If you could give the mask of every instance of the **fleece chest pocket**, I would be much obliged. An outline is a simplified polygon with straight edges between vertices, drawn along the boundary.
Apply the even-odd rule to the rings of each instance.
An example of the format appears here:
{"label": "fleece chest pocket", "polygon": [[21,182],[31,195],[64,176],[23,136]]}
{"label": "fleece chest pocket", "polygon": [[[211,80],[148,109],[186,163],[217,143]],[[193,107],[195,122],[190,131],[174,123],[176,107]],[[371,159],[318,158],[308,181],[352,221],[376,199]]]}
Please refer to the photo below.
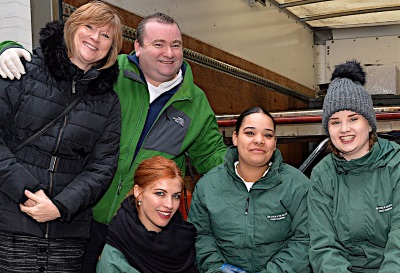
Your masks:
{"label": "fleece chest pocket", "polygon": [[184,139],[188,130],[191,120],[185,113],[171,106],[169,106],[160,116],[150,131],[147,137],[143,146],[145,149],[158,151],[176,156],[179,155],[182,145]]}

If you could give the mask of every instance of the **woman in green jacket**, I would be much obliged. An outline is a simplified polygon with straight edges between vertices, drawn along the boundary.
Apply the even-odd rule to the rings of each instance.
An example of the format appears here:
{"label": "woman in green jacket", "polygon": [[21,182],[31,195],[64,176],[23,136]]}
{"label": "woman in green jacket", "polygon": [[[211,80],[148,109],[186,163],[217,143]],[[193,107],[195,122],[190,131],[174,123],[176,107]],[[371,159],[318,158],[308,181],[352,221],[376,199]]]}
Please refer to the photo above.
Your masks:
{"label": "woman in green jacket", "polygon": [[237,120],[236,129],[232,137],[234,146],[230,147],[225,157],[225,163],[216,167],[203,176],[196,186],[193,196],[189,213],[189,221],[195,225],[198,233],[196,240],[196,259],[200,272],[242,273],[247,272],[309,272],[308,250],[309,244],[306,197],[310,181],[298,170],[284,163],[280,151],[276,148],[275,123],[270,113],[259,107],[254,107],[243,112]]}
{"label": "woman in green jacket", "polygon": [[198,273],[195,263],[195,239],[196,231],[193,225],[184,221],[178,210],[180,202],[180,197],[183,187],[183,181],[180,170],[174,161],[161,156],[155,156],[140,163],[135,173],[135,185],[121,205],[121,207],[109,225],[106,243],[97,266],[97,273]]}
{"label": "woman in green jacket", "polygon": [[371,97],[362,86],[365,82],[365,73],[357,61],[352,61],[336,66],[323,106],[323,126],[331,141],[330,146],[332,153],[326,156],[312,171],[309,196],[310,248],[310,259],[314,272],[361,272],[365,273],[380,272],[400,272],[400,187],[398,183],[400,179],[400,145],[376,137],[377,123]]}

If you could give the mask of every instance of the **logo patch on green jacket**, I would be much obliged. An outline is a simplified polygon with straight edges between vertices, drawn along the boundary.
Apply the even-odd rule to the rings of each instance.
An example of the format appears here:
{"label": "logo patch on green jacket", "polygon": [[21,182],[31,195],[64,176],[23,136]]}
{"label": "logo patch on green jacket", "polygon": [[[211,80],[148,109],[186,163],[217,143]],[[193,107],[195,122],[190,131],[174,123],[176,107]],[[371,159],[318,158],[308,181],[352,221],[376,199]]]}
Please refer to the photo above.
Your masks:
{"label": "logo patch on green jacket", "polygon": [[393,209],[393,205],[391,204],[387,204],[389,205],[382,206],[378,206],[377,205],[376,210],[380,213],[392,210]]}
{"label": "logo patch on green jacket", "polygon": [[284,220],[286,218],[287,214],[287,212],[285,212],[285,213],[277,215],[270,215],[266,217],[271,221],[273,221]]}

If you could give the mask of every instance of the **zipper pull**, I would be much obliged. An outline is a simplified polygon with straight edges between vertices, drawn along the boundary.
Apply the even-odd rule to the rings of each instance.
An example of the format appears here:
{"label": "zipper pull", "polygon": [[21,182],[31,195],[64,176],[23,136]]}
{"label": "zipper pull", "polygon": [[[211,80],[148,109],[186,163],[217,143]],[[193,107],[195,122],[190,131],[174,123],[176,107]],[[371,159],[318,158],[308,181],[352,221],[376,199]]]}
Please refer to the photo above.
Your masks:
{"label": "zipper pull", "polygon": [[247,216],[248,215],[249,201],[249,199],[251,198],[247,197],[246,204],[245,215]]}
{"label": "zipper pull", "polygon": [[75,94],[76,90],[75,92],[75,80],[73,80],[72,85],[72,94]]}
{"label": "zipper pull", "polygon": [[120,195],[120,193],[122,186],[122,179],[119,183],[117,190],[117,195]]}

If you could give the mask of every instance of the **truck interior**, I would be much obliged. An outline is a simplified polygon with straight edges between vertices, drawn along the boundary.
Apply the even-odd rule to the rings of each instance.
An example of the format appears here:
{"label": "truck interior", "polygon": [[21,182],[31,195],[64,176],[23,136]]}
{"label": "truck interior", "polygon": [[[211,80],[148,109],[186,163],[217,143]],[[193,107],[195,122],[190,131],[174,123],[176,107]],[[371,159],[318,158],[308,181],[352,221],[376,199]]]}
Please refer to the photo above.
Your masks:
{"label": "truck interior", "polygon": [[[124,20],[124,43],[122,53],[132,53],[137,25],[144,16],[157,11],[171,15],[178,21],[183,34],[184,58],[192,67],[195,83],[204,90],[216,115],[220,131],[229,146],[236,118],[244,109],[259,105],[271,112],[276,119],[278,143],[286,162],[309,174],[312,167],[324,154],[323,144],[326,138],[321,125],[322,103],[335,65],[351,59],[359,60],[367,72],[366,89],[371,93],[378,121],[378,135],[398,141],[400,128],[400,17],[400,0],[221,0],[217,1],[157,0],[135,1],[107,0],[120,12]],[[31,1],[33,47],[37,41],[38,28],[53,17],[67,18],[74,9],[89,0],[53,0],[49,1]],[[52,2],[51,8],[47,2]]]}

